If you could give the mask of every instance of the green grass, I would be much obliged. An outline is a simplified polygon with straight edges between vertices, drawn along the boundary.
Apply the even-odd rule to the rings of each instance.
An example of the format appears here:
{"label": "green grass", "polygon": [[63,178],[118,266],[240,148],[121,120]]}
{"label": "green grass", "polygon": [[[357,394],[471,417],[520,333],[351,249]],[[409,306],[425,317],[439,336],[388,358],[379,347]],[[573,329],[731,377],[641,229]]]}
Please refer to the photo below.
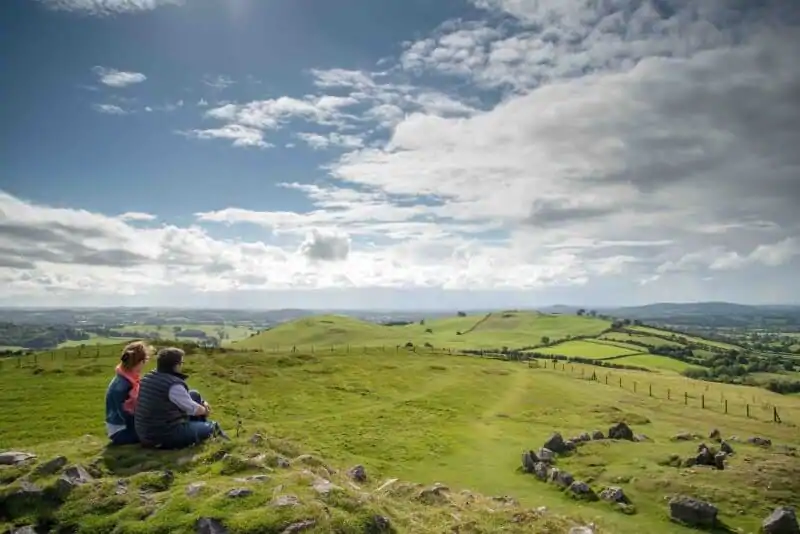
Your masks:
{"label": "green grass", "polygon": [[574,341],[569,341],[552,346],[534,349],[538,353],[597,359],[605,359],[641,353],[644,349],[631,346],[629,348],[587,340],[578,340]]}
{"label": "green grass", "polygon": [[183,323],[184,324],[168,325],[134,324],[124,326],[118,329],[123,332],[152,332],[157,334],[159,338],[167,340],[172,339],[177,340],[188,341],[197,340],[197,338],[182,336],[174,331],[174,327],[179,327],[185,330],[200,330],[204,332],[209,336],[219,337],[219,332],[223,330],[227,337],[221,341],[225,345],[246,338],[255,333],[257,330],[248,326]]}
{"label": "green grass", "polygon": [[666,340],[662,338],[653,336],[632,334],[620,332],[610,332],[600,336],[600,339],[604,339],[621,342],[634,341],[657,347],[662,346],[680,347],[685,345],[676,341]]}
{"label": "green grass", "polygon": [[698,369],[702,367],[664,356],[648,354],[639,354],[641,355],[628,356],[621,358],[615,359],[613,363],[624,365],[630,365],[652,369],[661,371],[676,372],[680,373],[688,369]]}
{"label": "green grass", "polygon": [[[55,515],[66,524],[81,523],[82,532],[110,532],[112,525],[121,525],[115,532],[189,532],[192,519],[204,514],[216,514],[239,532],[278,532],[288,520],[311,516],[321,521],[317,532],[365,532],[362,524],[373,512],[389,516],[400,532],[449,532],[458,525],[461,532],[567,532],[564,516],[599,524],[599,533],[690,533],[667,520],[665,496],[682,492],[717,503],[723,520],[732,527],[754,532],[773,505],[792,502],[800,490],[800,467],[795,457],[741,443],[725,472],[661,466],[670,454],[691,455],[697,444],[671,442],[672,435],[686,431],[704,434],[717,427],[726,435],[764,435],[779,443],[800,444],[796,427],[769,423],[770,405],[778,404],[784,421],[800,423],[800,398],[782,397],[760,389],[692,381],[671,373],[641,373],[567,364],[564,371],[488,359],[379,349],[368,352],[280,353],[194,355],[187,357],[191,385],[201,390],[215,408],[214,417],[230,430],[241,417],[244,428],[243,437],[234,441],[228,461],[213,460],[216,444],[193,451],[194,460],[180,467],[173,462],[181,455],[122,449],[104,460],[105,480],[74,495]],[[13,408],[0,410],[0,449],[32,450],[44,458],[63,453],[74,463],[103,458],[102,401],[120,347],[103,347],[99,359],[64,351],[21,368],[6,364],[0,373],[0,406]],[[598,489],[607,484],[621,485],[637,507],[636,515],[623,515],[604,503],[580,504],[531,476],[517,473],[521,450],[538,447],[556,429],[568,436],[598,428],[604,431],[617,420],[625,420],[653,441],[640,443],[593,442],[581,447],[576,455],[558,460],[559,465]],[[272,478],[241,502],[227,499],[221,493],[237,485],[229,472],[262,473],[254,454],[294,456],[309,452],[338,468],[363,463],[371,477],[367,498],[336,474],[333,478],[346,489],[343,495],[325,499],[312,495],[300,468],[269,473]],[[461,489],[483,495],[512,495],[527,509],[546,505],[553,525],[514,523],[510,518],[522,508],[505,509],[480,497],[475,505],[464,505]],[[439,481],[451,486],[455,505],[423,505],[414,500],[415,487],[400,482],[393,493],[373,492],[386,478],[394,478],[427,484]],[[171,488],[141,498],[135,489],[151,483],[165,463],[177,473]],[[283,513],[264,505],[274,493],[296,493],[304,505]],[[131,478],[132,492],[121,498],[109,491],[117,477],[145,471]],[[196,500],[184,496],[186,483],[206,480],[209,488]],[[270,437],[269,443],[256,447],[245,440],[256,431]],[[581,374],[598,373],[598,382],[580,380]],[[752,419],[744,418],[744,402],[751,403]],[[730,415],[723,415],[722,399],[728,399]],[[699,409],[700,396],[705,395],[706,410]],[[5,478],[14,476],[8,468],[0,471]]]}
{"label": "green grass", "polygon": [[70,340],[59,344],[59,348],[76,347],[83,345],[88,347],[98,345],[116,345],[133,340],[133,338],[128,339],[97,336],[93,336],[87,340]]}
{"label": "green grass", "polygon": [[553,340],[578,335],[597,335],[609,327],[610,323],[599,319],[570,316],[550,315],[533,312],[497,312],[489,316],[481,315],[427,320],[424,325],[386,326],[359,320],[351,317],[331,315],[304,318],[279,325],[270,330],[233,344],[234,347],[246,350],[258,349],[265,350],[286,349],[293,346],[321,350],[344,345],[376,347],[392,347],[410,342],[421,347],[426,343],[438,348],[500,348],[504,346],[515,348],[538,345],[545,336]]}

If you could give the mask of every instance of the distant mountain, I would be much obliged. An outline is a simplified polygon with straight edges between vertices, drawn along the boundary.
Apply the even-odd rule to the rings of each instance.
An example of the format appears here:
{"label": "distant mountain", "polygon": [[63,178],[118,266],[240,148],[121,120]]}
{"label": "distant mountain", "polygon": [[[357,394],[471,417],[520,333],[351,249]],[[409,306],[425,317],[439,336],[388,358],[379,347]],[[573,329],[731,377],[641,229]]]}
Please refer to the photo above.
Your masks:
{"label": "distant mountain", "polygon": [[694,315],[711,316],[759,316],[782,315],[788,313],[800,313],[800,306],[785,305],[781,306],[775,306],[747,305],[723,302],[698,302],[696,303],[656,303],[642,306],[614,308],[609,310],[602,310],[616,316],[630,318],[665,318],[675,316],[690,316]]}

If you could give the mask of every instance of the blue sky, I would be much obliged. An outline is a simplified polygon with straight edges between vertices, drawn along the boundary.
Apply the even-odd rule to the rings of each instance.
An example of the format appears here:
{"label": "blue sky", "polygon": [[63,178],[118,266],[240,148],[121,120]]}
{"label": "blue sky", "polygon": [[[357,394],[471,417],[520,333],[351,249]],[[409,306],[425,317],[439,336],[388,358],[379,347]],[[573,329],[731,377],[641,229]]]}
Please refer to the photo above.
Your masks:
{"label": "blue sky", "polygon": [[736,4],[679,0],[549,1],[521,0],[338,0],[9,0],[0,9],[4,77],[0,82],[0,304],[71,304],[343,307],[535,306],[556,303],[607,305],[667,301],[800,302],[800,221],[796,208],[800,199],[800,103],[796,97],[800,68],[792,58],[800,44],[800,7],[788,0]]}

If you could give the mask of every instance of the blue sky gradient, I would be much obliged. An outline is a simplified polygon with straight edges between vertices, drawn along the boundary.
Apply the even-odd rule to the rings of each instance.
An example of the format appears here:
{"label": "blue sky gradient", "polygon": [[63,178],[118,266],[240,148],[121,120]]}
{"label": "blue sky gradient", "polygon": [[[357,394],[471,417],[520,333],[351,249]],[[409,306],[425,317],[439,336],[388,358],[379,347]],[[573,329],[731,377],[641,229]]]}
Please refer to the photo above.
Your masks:
{"label": "blue sky gradient", "polygon": [[800,6],[789,0],[737,3],[673,0],[553,1],[515,0],[291,0],[9,0],[0,7],[3,77],[0,83],[0,304],[217,305],[251,307],[341,307],[342,300],[360,308],[571,304],[616,305],[665,300],[730,300],[754,302],[800,302],[800,220],[799,216],[800,68],[791,59],[800,47]]}

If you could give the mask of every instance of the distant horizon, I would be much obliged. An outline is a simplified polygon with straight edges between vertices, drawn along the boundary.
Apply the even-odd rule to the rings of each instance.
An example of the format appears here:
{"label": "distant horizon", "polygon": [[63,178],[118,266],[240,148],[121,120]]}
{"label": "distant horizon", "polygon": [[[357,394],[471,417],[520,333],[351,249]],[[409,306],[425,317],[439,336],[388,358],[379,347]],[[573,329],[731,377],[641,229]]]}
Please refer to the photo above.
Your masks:
{"label": "distant horizon", "polygon": [[417,312],[454,313],[461,311],[494,311],[507,310],[536,311],[544,309],[563,308],[593,310],[597,311],[662,306],[722,305],[762,308],[800,307],[800,303],[777,303],[757,304],[729,301],[713,301],[700,300],[696,301],[663,301],[639,304],[598,305],[588,304],[569,304],[559,303],[530,306],[462,307],[455,309],[451,307],[433,308],[408,308],[404,307],[382,308],[359,307],[355,308],[323,307],[289,307],[275,308],[200,306],[146,306],[92,305],[53,306],[41,305],[0,305],[0,310],[103,310],[107,309],[130,310],[154,310],[187,311],[207,310],[222,311],[258,311],[267,312],[300,311],[359,312],[371,312],[375,313],[386,312],[402,312],[406,313]]}

